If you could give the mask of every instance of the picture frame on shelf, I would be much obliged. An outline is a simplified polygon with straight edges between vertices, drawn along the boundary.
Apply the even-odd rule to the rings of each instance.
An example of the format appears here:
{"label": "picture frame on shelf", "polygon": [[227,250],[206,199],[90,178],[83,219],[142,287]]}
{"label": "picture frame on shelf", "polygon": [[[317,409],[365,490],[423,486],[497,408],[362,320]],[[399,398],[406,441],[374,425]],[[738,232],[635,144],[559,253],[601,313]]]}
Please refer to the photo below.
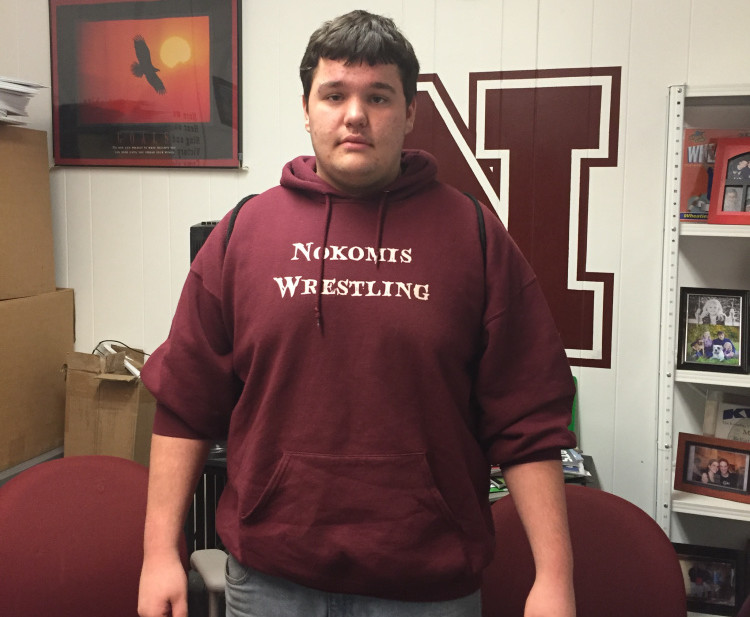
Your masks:
{"label": "picture frame on shelf", "polygon": [[673,543],[684,576],[688,611],[714,615],[736,615],[747,594],[748,585],[747,551],[680,543]]}
{"label": "picture frame on shelf", "polygon": [[239,168],[241,161],[240,1],[236,0],[120,0],[50,0],[53,159],[56,166],[183,167]]}
{"label": "picture frame on shelf", "polygon": [[747,349],[748,299],[748,290],[682,287],[680,291],[679,314],[678,355],[677,368],[682,369],[731,373],[748,373]]}
{"label": "picture frame on shelf", "polygon": [[717,139],[716,155],[707,223],[720,224],[750,224],[750,138],[744,137]]}
{"label": "picture frame on shelf", "polygon": [[716,389],[712,389],[707,392],[704,416],[703,435],[750,443],[750,396],[745,396]]}
{"label": "picture frame on shelf", "polygon": [[685,433],[680,432],[678,438],[678,445],[674,483],[674,488],[682,491],[750,504],[750,443],[708,436]]}
{"label": "picture frame on shelf", "polygon": [[680,221],[707,222],[716,154],[717,143],[719,139],[746,137],[750,137],[750,128],[726,129],[703,128],[684,128],[682,165],[680,181]]}

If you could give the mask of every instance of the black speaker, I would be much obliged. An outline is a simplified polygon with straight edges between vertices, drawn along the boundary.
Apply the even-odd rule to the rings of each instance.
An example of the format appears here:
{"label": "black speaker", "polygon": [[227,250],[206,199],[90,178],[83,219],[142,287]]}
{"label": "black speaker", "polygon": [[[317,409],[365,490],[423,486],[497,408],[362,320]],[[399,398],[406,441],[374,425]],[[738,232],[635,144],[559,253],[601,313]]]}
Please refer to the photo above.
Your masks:
{"label": "black speaker", "polygon": [[190,228],[190,262],[192,263],[193,260],[213,229],[217,225],[218,221],[205,221],[198,224],[192,225]]}

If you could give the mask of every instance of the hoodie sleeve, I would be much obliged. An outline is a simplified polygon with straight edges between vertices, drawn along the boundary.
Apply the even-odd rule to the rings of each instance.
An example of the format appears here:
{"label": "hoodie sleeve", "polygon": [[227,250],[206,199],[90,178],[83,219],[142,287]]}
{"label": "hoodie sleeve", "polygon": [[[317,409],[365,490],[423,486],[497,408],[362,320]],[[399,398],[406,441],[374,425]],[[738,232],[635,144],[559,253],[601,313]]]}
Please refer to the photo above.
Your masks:
{"label": "hoodie sleeve", "polygon": [[232,411],[243,385],[233,371],[232,338],[221,299],[221,275],[224,253],[223,240],[227,225],[226,217],[211,233],[191,266],[178,303],[168,338],[149,358],[141,373],[144,384],[157,400],[153,432],[162,435],[196,439],[225,440]]}
{"label": "hoodie sleeve", "polygon": [[575,447],[575,435],[568,430],[575,388],[562,341],[534,272],[503,226],[495,219],[488,223],[486,284],[487,294],[484,324],[484,351],[479,363],[475,393],[482,412],[480,423],[480,441],[491,463],[503,466],[531,461],[559,458],[561,448]]}

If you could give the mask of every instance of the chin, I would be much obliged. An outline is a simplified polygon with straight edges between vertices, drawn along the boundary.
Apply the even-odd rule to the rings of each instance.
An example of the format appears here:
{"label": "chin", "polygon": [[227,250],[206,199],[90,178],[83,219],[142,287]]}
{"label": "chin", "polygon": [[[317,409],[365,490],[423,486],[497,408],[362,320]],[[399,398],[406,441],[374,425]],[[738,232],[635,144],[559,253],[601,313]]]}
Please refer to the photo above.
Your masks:
{"label": "chin", "polygon": [[338,186],[351,188],[360,191],[375,190],[390,183],[390,179],[386,178],[380,171],[380,173],[367,166],[347,165],[341,167],[336,170],[337,173],[331,178],[336,181]]}

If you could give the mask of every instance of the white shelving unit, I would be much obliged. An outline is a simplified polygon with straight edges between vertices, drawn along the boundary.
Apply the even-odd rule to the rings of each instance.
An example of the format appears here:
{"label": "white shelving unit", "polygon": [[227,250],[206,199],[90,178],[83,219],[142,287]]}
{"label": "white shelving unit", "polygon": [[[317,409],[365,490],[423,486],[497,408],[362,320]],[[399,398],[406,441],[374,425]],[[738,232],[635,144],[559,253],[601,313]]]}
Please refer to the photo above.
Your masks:
{"label": "white shelving unit", "polygon": [[722,499],[679,491],[673,491],[672,500],[672,508],[673,512],[716,517],[722,519],[727,519],[745,521],[750,521],[750,507],[749,505]]}
{"label": "white shelving unit", "polygon": [[[750,129],[750,87],[701,89],[683,85],[670,87],[665,202],[660,353],[657,495],[657,521],[674,541],[675,515],[686,514],[700,516],[700,524],[682,524],[677,541],[702,544],[701,538],[684,537],[697,529],[703,537],[709,536],[732,543],[721,531],[731,521],[750,522],[750,505],[674,490],[673,485],[676,450],[679,432],[702,433],[705,392],[710,388],[750,394],[750,375],[729,374],[675,369],[677,353],[680,287],[704,287],[738,289],[750,289],[750,225],[715,225],[698,222],[679,222],[680,185],[684,128]],[[750,537],[750,530],[742,526],[736,536]],[[712,534],[712,525],[718,533]]]}
{"label": "white shelving unit", "polygon": [[750,238],[750,226],[742,225],[721,225],[701,223],[685,223],[680,225],[680,236],[703,237],[745,238]]}

